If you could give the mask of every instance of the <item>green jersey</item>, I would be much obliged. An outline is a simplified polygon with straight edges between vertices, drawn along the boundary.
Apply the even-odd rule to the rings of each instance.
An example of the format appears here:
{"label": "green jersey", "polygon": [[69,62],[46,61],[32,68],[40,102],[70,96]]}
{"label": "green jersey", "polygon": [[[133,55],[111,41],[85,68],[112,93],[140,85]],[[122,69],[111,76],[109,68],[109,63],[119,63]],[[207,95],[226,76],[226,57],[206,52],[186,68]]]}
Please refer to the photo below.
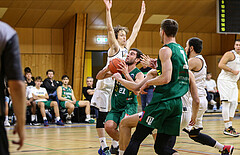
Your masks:
{"label": "green jersey", "polygon": [[62,97],[66,99],[72,100],[72,89],[69,87],[66,88],[62,86],[61,85],[62,89]]}
{"label": "green jersey", "polygon": [[[184,95],[188,90],[189,86],[189,79],[188,68],[187,57],[185,52],[183,48],[178,44],[174,43],[170,43],[165,45],[163,45],[169,47],[172,51],[171,61],[172,63],[172,73],[171,80],[168,84],[156,86],[151,103],[156,103],[180,97]],[[157,62],[158,66],[157,69],[159,76],[162,72],[162,67],[160,59],[159,60],[159,56]]]}
{"label": "green jersey", "polygon": [[[137,104],[137,98],[135,94],[131,91],[124,87],[120,82],[116,81],[115,80],[115,84],[111,100],[111,109],[114,110],[120,111],[125,110],[127,104]],[[135,76],[138,74],[136,73],[142,72],[137,68],[135,68],[129,73],[133,80],[135,81]],[[125,79],[124,75],[121,76]]]}

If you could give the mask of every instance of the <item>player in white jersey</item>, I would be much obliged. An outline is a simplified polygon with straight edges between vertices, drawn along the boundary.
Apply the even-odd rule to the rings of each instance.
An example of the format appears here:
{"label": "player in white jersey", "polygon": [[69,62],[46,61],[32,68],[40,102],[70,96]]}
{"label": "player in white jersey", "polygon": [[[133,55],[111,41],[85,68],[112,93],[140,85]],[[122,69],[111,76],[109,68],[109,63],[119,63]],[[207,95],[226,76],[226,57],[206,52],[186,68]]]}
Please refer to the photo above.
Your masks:
{"label": "player in white jersey", "polygon": [[191,38],[187,41],[185,50],[186,50],[189,60],[188,61],[189,69],[193,72],[198,90],[198,94],[200,102],[199,110],[197,116],[196,124],[194,126],[190,125],[189,125],[185,128],[182,130],[189,134],[189,137],[195,141],[200,143],[204,145],[206,145],[217,148],[221,151],[223,150],[222,154],[225,154],[225,152],[229,152],[231,153],[234,147],[232,146],[225,146],[221,144],[209,136],[200,132],[203,128],[202,121],[203,115],[206,111],[208,102],[206,98],[205,82],[206,82],[207,67],[206,63],[204,59],[200,54],[202,50],[202,40],[198,38],[194,37],[195,38]]}
{"label": "player in white jersey", "polygon": [[218,77],[217,82],[218,87],[220,96],[220,100],[222,101],[222,116],[224,121],[225,127],[224,133],[225,135],[229,135],[234,137],[238,137],[240,134],[237,132],[235,130],[232,126],[232,123],[236,108],[237,108],[238,100],[238,92],[237,81],[239,80],[240,74],[239,72],[240,68],[240,40],[236,40],[235,42],[234,49],[236,49],[225,53],[220,61],[218,65],[219,68],[222,69],[221,72]]}
{"label": "player in white jersey", "polygon": [[[110,60],[116,58],[126,59],[128,52],[128,50],[134,42],[140,29],[145,12],[145,5],[144,1],[142,1],[141,12],[135,24],[134,25],[132,32],[128,40],[126,40],[126,35],[128,31],[127,28],[119,26],[113,28],[110,10],[112,6],[112,0],[103,0],[106,6],[106,21],[108,33],[108,40],[110,48],[108,51],[108,58],[106,66],[108,66]],[[112,77],[102,80],[98,80],[97,84],[96,85],[96,89],[92,99],[91,104],[95,106],[99,109],[99,115],[97,119],[97,125],[96,123],[97,132],[99,137],[100,145],[101,145],[99,150],[98,153],[103,155],[108,154],[110,154],[109,149],[107,146],[106,142],[104,124],[107,114],[110,108],[110,104],[112,92],[114,85],[114,81],[110,78]],[[112,142],[112,146],[111,150],[112,154],[117,153],[118,147],[118,142],[114,140]]]}

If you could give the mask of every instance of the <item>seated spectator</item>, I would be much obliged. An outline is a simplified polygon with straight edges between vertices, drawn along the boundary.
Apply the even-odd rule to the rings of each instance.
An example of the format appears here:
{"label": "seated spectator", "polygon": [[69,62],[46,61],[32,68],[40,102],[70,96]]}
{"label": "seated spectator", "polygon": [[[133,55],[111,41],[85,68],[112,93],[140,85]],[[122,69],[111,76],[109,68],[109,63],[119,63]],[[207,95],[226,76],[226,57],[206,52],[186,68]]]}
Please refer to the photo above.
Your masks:
{"label": "seated spectator", "polygon": [[[26,87],[26,103],[28,107],[31,107],[31,120],[30,125],[37,126],[38,126],[41,124],[37,122],[36,113],[36,103],[31,96],[32,96],[31,93],[31,88],[33,88],[32,84],[31,86],[28,86],[27,81],[25,81]],[[34,84],[35,86],[35,83]]]}
{"label": "seated spectator", "polygon": [[[25,67],[24,72],[24,78],[26,81],[26,74],[30,72],[31,72],[31,68],[29,67]],[[34,81],[34,77],[31,77],[33,81]]]}
{"label": "seated spectator", "polygon": [[49,96],[50,100],[56,101],[58,102],[57,96],[57,92],[56,91],[59,85],[60,87],[61,85],[57,80],[56,82],[53,78],[55,73],[53,70],[47,70],[47,73],[46,71],[47,78],[43,81],[43,85],[46,89]]}
{"label": "seated spectator", "polygon": [[30,72],[26,72],[25,75],[27,86],[33,86],[31,87],[35,86],[35,84],[34,80],[32,76],[32,73]]}
{"label": "seated spectator", "polygon": [[87,77],[86,81],[87,85],[87,87],[83,87],[82,94],[83,92],[84,96],[86,99],[87,100],[91,103],[91,100],[95,90],[95,87],[93,87],[93,78],[91,77]]}
{"label": "seated spectator", "polygon": [[59,114],[59,112],[58,103],[55,101],[48,101],[49,97],[47,92],[45,88],[40,87],[40,86],[42,82],[42,79],[39,75],[35,80],[35,87],[32,88],[29,97],[30,99],[32,96],[33,100],[34,101],[35,101],[39,107],[43,118],[44,124],[44,126],[48,126],[49,125],[48,122],[45,111],[45,107],[48,108],[52,108],[53,106],[56,119],[55,121],[57,125],[64,125],[61,121]]}
{"label": "seated spectator", "polygon": [[67,109],[68,114],[66,118],[66,122],[67,124],[71,124],[71,115],[74,110],[75,107],[85,107],[86,118],[85,121],[93,124],[94,120],[90,118],[90,102],[88,101],[76,101],[76,99],[74,95],[74,91],[68,86],[69,81],[69,77],[67,75],[63,75],[62,78],[62,82],[63,84],[57,88],[57,92],[58,98],[60,102],[60,106]]}
{"label": "seated spectator", "polygon": [[212,106],[213,104],[213,110],[217,110],[217,105],[216,98],[220,96],[219,95],[216,87],[216,83],[214,79],[210,79],[212,78],[212,73],[208,72],[206,78],[206,87],[207,91],[209,94],[210,101],[209,101]]}

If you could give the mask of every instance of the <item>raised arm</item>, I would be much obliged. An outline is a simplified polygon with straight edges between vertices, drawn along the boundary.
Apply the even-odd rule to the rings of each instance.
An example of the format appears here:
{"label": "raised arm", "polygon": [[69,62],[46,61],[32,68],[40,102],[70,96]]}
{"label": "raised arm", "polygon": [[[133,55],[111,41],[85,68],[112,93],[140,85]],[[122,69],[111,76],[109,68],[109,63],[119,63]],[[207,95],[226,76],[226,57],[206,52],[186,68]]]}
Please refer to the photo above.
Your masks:
{"label": "raised arm", "polygon": [[117,40],[115,36],[114,30],[112,24],[111,12],[110,12],[112,5],[112,0],[103,0],[106,6],[106,20],[108,35],[108,40],[110,49],[108,55],[108,56],[112,56],[119,51],[119,45]]}
{"label": "raised arm", "polygon": [[126,48],[129,49],[130,49],[130,48],[134,42],[136,38],[141,27],[142,23],[146,8],[145,7],[145,3],[146,2],[142,1],[141,12],[135,24],[134,25],[131,35],[127,41]]}
{"label": "raised arm", "polygon": [[96,79],[101,80],[99,79],[104,79],[112,76],[113,74],[110,72],[108,67],[103,68],[101,71],[99,71],[96,77]]}
{"label": "raised arm", "polygon": [[234,60],[234,54],[231,52],[226,52],[221,59],[218,65],[219,68],[225,70],[225,71],[233,73],[235,75],[236,75],[240,72],[239,71],[235,70],[233,70],[226,65],[228,62]]}
{"label": "raised arm", "polygon": [[171,59],[172,53],[171,49],[167,47],[164,47],[160,49],[159,53],[159,57],[161,61],[162,69],[162,73],[161,75],[154,78],[146,82],[145,84],[149,86],[152,85],[162,85],[167,84],[171,81],[172,71],[172,64]]}

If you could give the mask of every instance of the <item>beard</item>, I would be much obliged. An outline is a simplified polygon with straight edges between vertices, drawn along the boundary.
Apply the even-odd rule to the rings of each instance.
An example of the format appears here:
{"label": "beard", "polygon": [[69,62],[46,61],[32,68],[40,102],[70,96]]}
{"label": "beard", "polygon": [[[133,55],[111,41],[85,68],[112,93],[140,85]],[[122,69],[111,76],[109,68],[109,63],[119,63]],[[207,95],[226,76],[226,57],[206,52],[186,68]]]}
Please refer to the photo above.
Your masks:
{"label": "beard", "polygon": [[187,53],[187,57],[189,60],[190,54],[190,49],[188,49]]}
{"label": "beard", "polygon": [[129,61],[125,63],[129,66],[135,63],[133,62],[135,61],[131,62]]}

